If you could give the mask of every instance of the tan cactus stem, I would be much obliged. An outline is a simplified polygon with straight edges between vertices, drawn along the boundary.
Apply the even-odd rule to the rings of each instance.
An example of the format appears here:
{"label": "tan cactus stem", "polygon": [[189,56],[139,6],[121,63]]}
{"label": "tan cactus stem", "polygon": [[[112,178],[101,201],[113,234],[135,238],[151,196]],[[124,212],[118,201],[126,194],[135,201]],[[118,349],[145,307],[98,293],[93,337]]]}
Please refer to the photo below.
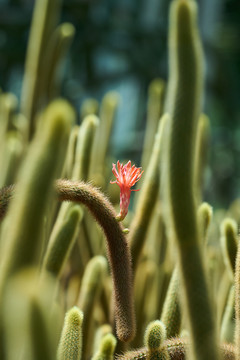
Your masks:
{"label": "tan cactus stem", "polygon": [[57,192],[60,200],[72,201],[81,203],[87,206],[90,211],[102,228],[105,234],[107,241],[107,252],[112,271],[115,305],[115,311],[117,331],[117,335],[121,341],[130,341],[135,335],[135,321],[133,307],[133,300],[131,259],[130,250],[121,225],[116,219],[115,211],[108,200],[99,190],[88,184],[81,182],[76,182],[65,180],[58,180],[56,183]]}
{"label": "tan cactus stem", "polygon": [[[183,338],[173,338],[169,340],[168,339],[163,343],[162,348],[163,352],[167,350],[171,360],[186,360],[186,353],[190,346],[189,341]],[[116,356],[116,360],[147,360],[148,355],[148,351],[146,347],[135,350],[126,352],[122,355]],[[233,360],[237,359],[235,356],[235,349],[234,345],[224,343],[220,345],[220,352],[222,360]],[[161,357],[158,358],[161,359]],[[205,358],[210,359],[211,358]]]}
{"label": "tan cactus stem", "polygon": [[0,190],[0,220],[2,220],[6,214],[7,209],[10,201],[13,196],[13,194],[15,186],[14,185],[10,185],[5,187]]}
{"label": "tan cactus stem", "polygon": [[237,254],[236,258],[235,275],[235,325],[235,336],[236,354],[236,360],[240,360],[240,246],[238,246]]}
{"label": "tan cactus stem", "polygon": [[[132,273],[130,249],[123,231],[122,225],[116,219],[116,214],[114,209],[108,200],[100,191],[89,184],[60,179],[56,181],[56,189],[60,201],[70,201],[84,204],[90,211],[103,230],[107,240],[107,252],[112,271],[115,303],[115,311],[117,330],[117,335],[119,339],[126,342],[134,338],[135,334],[135,322],[133,302],[132,277]],[[7,206],[14,188],[9,186],[0,191],[0,218],[2,218],[6,212]]]}

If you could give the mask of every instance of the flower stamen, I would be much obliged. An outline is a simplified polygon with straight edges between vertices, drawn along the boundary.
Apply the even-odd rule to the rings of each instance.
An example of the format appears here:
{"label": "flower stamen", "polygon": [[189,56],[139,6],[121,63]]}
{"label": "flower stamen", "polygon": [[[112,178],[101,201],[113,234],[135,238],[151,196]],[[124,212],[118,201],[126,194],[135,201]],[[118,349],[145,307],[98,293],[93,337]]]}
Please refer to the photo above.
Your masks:
{"label": "flower stamen", "polygon": [[112,184],[116,183],[120,188],[120,211],[116,218],[117,218],[118,221],[122,221],[128,213],[128,209],[130,201],[130,197],[131,191],[139,191],[139,189],[131,189],[131,187],[135,185],[136,182],[140,180],[141,177],[143,172],[141,167],[136,167],[135,165],[131,166],[131,162],[130,160],[124,165],[117,161],[117,168],[116,170],[116,166],[113,162],[112,167],[113,165],[112,170],[113,174],[116,178],[116,180],[114,181],[110,181],[111,185]]}

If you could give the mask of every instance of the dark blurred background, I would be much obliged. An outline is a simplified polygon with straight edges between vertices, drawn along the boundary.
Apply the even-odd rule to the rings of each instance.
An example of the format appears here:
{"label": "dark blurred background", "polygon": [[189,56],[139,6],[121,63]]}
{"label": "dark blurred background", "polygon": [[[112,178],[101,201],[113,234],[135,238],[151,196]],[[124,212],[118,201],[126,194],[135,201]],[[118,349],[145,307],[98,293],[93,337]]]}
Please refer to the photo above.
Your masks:
{"label": "dark blurred background", "polygon": [[[141,155],[145,124],[148,84],[156,77],[168,80],[167,51],[168,13],[170,0],[63,0],[61,20],[70,22],[76,27],[76,34],[65,65],[62,94],[72,102],[78,109],[85,98],[92,97],[101,100],[106,91],[114,90],[120,93],[121,99],[112,138],[113,156],[133,159],[137,165]],[[199,23],[204,47],[206,63],[206,73],[204,111],[211,119],[211,144],[209,154],[209,165],[206,175],[206,184],[205,199],[215,207],[226,206],[235,198],[240,196],[240,40],[240,0],[199,0]],[[4,91],[9,91],[20,96],[25,57],[34,0],[0,0],[0,85]]]}

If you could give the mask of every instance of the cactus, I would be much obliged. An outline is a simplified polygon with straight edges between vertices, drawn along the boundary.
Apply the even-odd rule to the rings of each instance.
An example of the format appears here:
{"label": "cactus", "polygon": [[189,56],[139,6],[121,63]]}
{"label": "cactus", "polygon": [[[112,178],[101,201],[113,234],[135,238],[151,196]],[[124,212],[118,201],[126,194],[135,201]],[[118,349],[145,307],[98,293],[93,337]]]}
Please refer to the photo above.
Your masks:
{"label": "cactus", "polygon": [[[202,113],[204,69],[203,51],[197,24],[197,3],[193,0],[172,0],[170,4],[169,39],[169,78],[167,83],[159,78],[151,79],[146,106],[146,128],[142,153],[133,160],[114,158],[118,150],[111,138],[120,98],[119,93],[108,91],[101,99],[86,98],[81,89],[81,100],[74,95],[74,104],[79,104],[77,110],[66,100],[59,98],[63,77],[63,64],[74,36],[78,35],[79,27],[67,22],[59,23],[62,0],[35,0],[20,101],[16,95],[0,90],[0,354],[1,360],[82,360],[156,360],[184,360],[190,358],[196,360],[240,360],[240,252],[237,226],[240,218],[239,200],[235,200],[228,209],[215,209],[204,201],[205,177],[211,118]],[[95,17],[95,4],[74,4],[70,1],[64,8],[83,7],[91,18]],[[119,192],[109,183],[117,183],[120,188],[120,211],[118,215]],[[130,201],[131,191],[139,191],[134,198]],[[139,144],[143,138],[139,128],[139,136]],[[66,94],[70,85],[62,88]],[[133,188],[139,180],[139,188]]]}
{"label": "cactus", "polygon": [[176,266],[173,272],[167,292],[161,315],[161,319],[164,324],[166,324],[166,338],[177,337],[179,334],[181,322],[181,312],[179,294],[179,270]]}
{"label": "cactus", "polygon": [[70,208],[65,221],[63,222],[61,227],[55,238],[50,238],[49,242],[43,262],[43,270],[49,271],[51,273],[56,276],[59,276],[62,268],[63,267],[72,248],[76,233],[78,229],[78,226],[82,217],[82,213],[81,208],[77,205]]}
{"label": "cactus", "polygon": [[157,320],[158,321],[151,322],[148,326],[146,330],[144,338],[145,338],[145,345],[147,348],[147,360],[156,360],[158,359],[163,360],[169,360],[170,358],[168,353],[165,349],[161,348],[163,343],[166,338],[166,331],[165,326],[162,322]]}
{"label": "cactus", "polygon": [[107,334],[102,338],[99,351],[92,357],[92,360],[113,360],[113,355],[116,345],[116,338],[111,334]]}
{"label": "cactus", "polygon": [[160,119],[159,124],[158,131],[156,135],[153,150],[147,170],[143,187],[136,206],[136,211],[135,216],[132,222],[130,235],[129,240],[131,244],[131,248],[133,260],[133,268],[136,268],[138,259],[144,242],[144,238],[146,234],[148,226],[154,206],[153,198],[156,200],[156,195],[158,191],[160,184],[160,171],[159,160],[162,143],[162,138],[164,133],[164,129],[166,124],[169,119],[167,113]]}
{"label": "cactus", "polygon": [[216,329],[210,302],[204,270],[199,243],[199,238],[193,189],[193,157],[194,151],[193,147],[196,137],[196,126],[200,111],[202,91],[202,70],[203,66],[202,51],[200,40],[196,25],[196,5],[193,1],[181,0],[172,1],[170,19],[170,38],[169,42],[170,58],[170,81],[169,110],[171,119],[169,141],[169,193],[172,221],[179,253],[180,267],[183,279],[185,301],[191,328],[191,334],[193,343],[192,354],[193,358],[199,360],[209,358],[218,359]]}
{"label": "cactus", "polygon": [[225,218],[221,225],[221,243],[223,256],[226,267],[229,273],[229,275],[232,280],[234,279],[235,267],[236,257],[238,244],[237,233],[237,224],[234,220],[227,218]]}
{"label": "cactus", "polygon": [[57,360],[81,360],[82,350],[82,330],[83,314],[78,307],[73,307],[66,313],[63,327],[57,353]]}
{"label": "cactus", "polygon": [[[54,178],[59,170],[64,154],[64,149],[74,117],[73,111],[69,104],[62,100],[58,100],[50,105],[43,116],[43,123],[39,127],[37,135],[34,140],[26,158],[20,173],[18,183],[18,191],[19,195],[15,197],[9,210],[7,220],[10,224],[7,225],[3,236],[8,239],[4,248],[4,259],[2,257],[0,283],[0,297],[5,283],[9,275],[17,271],[23,267],[30,265],[35,259],[41,239],[40,233],[47,202],[50,198]],[[16,227],[10,226],[13,221]],[[19,242],[19,237],[21,240],[21,245]]]}

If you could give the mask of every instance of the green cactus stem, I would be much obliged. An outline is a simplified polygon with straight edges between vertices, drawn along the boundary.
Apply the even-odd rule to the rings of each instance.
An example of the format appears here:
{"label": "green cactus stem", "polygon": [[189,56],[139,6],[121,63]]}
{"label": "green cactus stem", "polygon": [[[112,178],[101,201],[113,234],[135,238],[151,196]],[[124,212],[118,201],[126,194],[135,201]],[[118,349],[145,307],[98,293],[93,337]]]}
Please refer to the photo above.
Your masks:
{"label": "green cactus stem", "polygon": [[[94,181],[100,177],[98,176],[103,174],[105,169],[105,160],[109,144],[109,141],[114,120],[117,108],[119,101],[119,95],[115,92],[108,92],[102,100],[100,108],[99,115],[100,121],[93,147],[90,168],[90,178]],[[104,183],[100,185],[105,185]]]}
{"label": "green cactus stem", "polygon": [[0,182],[0,187],[4,186],[9,185],[15,181],[16,176],[21,160],[21,158],[23,154],[23,144],[22,139],[18,132],[14,131],[10,131],[6,133],[5,144],[5,148],[3,152],[4,159],[4,163],[1,167]]}
{"label": "green cactus stem", "polygon": [[59,331],[58,322],[52,311],[52,290],[55,282],[53,278],[46,276],[44,284],[40,285],[37,280],[39,275],[37,268],[25,268],[17,273],[10,277],[6,285],[2,303],[2,314],[3,320],[0,325],[4,327],[5,352],[6,358],[10,360],[19,359],[19,358],[29,360],[35,359],[38,360],[42,359],[51,360],[55,359],[56,355],[56,335]]}
{"label": "green cactus stem", "polygon": [[82,331],[83,313],[79,308],[75,306],[69,310],[66,314],[65,318],[62,332],[58,348],[57,355],[57,360],[81,360],[82,350]]}
{"label": "green cactus stem", "polygon": [[62,0],[37,0],[35,3],[28,45],[22,89],[21,104],[21,111],[26,117],[28,121],[27,138],[32,138],[35,128],[34,118],[39,104],[39,98],[38,98],[40,83],[43,76],[43,72],[45,72],[44,61],[45,50],[49,39],[56,26]]}
{"label": "green cactus stem", "polygon": [[194,161],[194,147],[196,139],[197,121],[201,112],[202,96],[203,63],[202,50],[196,22],[197,4],[191,0],[176,0],[171,3],[170,22],[170,40],[169,44],[170,66],[170,80],[168,106],[171,119],[170,123],[168,181],[169,179],[169,192],[172,223],[179,252],[179,259],[183,282],[184,298],[188,316],[192,341],[191,354],[192,358],[200,360],[210,359],[215,360],[219,358],[218,354],[216,328],[210,301],[205,272],[199,244],[199,238],[193,185]]}
{"label": "green cactus stem", "polygon": [[178,336],[179,334],[181,322],[181,313],[179,296],[179,269],[177,265],[173,271],[167,292],[162,311],[161,317],[161,321],[165,324],[166,328],[166,337],[167,339]]}
{"label": "green cactus stem", "polygon": [[46,103],[53,100],[55,96],[59,96],[60,91],[61,73],[60,71],[65,57],[72,43],[75,34],[75,30],[74,26],[70,23],[63,23],[58,26],[53,32],[50,37],[48,42],[43,61],[43,66],[45,70],[42,75],[44,77],[40,83],[41,87],[39,90],[39,96],[43,99],[45,98]]}
{"label": "green cactus stem", "polygon": [[[30,327],[32,351],[32,357],[36,360],[54,360],[55,358],[52,353],[52,347],[48,335],[49,335],[46,322],[47,308],[43,309],[42,308],[37,298],[34,298],[30,305],[31,305],[30,310]],[[55,329],[51,329],[52,331]]]}
{"label": "green cactus stem", "polygon": [[195,154],[194,169],[194,180],[193,178],[196,201],[198,205],[202,200],[202,195],[204,180],[205,170],[204,172],[207,161],[207,158],[209,146],[210,138],[210,120],[205,114],[201,114],[198,123],[197,127],[196,144]]}
{"label": "green cactus stem", "polygon": [[112,333],[112,326],[109,324],[105,323],[98,328],[95,333],[93,347],[93,352],[94,354],[97,353],[100,347],[101,341],[104,336],[108,334]]}
{"label": "green cactus stem", "polygon": [[84,119],[86,116],[91,115],[95,115],[97,116],[99,109],[99,104],[97,100],[93,98],[86,98],[81,105],[80,112],[81,119]]}
{"label": "green cactus stem", "polygon": [[94,115],[89,115],[85,117],[81,125],[76,146],[76,150],[75,159],[72,176],[72,180],[80,180],[87,181],[89,173],[90,164],[92,151],[93,141],[94,143],[95,134],[99,126],[99,119]]}
{"label": "green cactus stem", "polygon": [[88,263],[84,273],[81,285],[79,298],[78,305],[84,313],[83,332],[84,339],[83,346],[83,360],[88,359],[90,354],[92,342],[93,342],[92,322],[93,318],[94,307],[96,303],[99,299],[100,293],[103,288],[103,286],[107,273],[107,261],[105,257],[99,255],[92,258]]}
{"label": "green cactus stem", "polygon": [[157,133],[157,131],[159,120],[162,114],[163,103],[163,99],[165,90],[165,82],[161,79],[157,78],[152,81],[149,86],[148,91],[147,117],[146,122],[146,128],[144,140],[143,151],[141,162],[142,168],[146,168],[151,157],[155,134]]}
{"label": "green cactus stem", "polygon": [[237,224],[235,220],[229,218],[225,218],[221,224],[220,228],[221,232],[221,244],[223,257],[226,268],[232,281],[234,280],[235,268],[236,257],[238,244],[238,228]]}
{"label": "green cactus stem", "polygon": [[59,174],[65,154],[64,154],[70,130],[74,117],[74,113],[71,106],[65,101],[61,100],[57,100],[48,106],[39,125],[38,131],[30,147],[20,172],[15,191],[15,196],[12,202],[6,219],[7,223],[3,233],[4,245],[3,253],[1,257],[0,290],[0,296],[8,276],[23,267],[28,266],[34,262],[38,256],[41,237],[41,229],[47,204],[53,191],[53,180]]}
{"label": "green cactus stem", "polygon": [[92,360],[113,360],[113,355],[115,350],[116,344],[117,343],[116,339],[111,333],[107,334],[101,339],[100,347],[96,354],[92,357]]}
{"label": "green cactus stem", "polygon": [[220,337],[221,341],[231,343],[235,342],[234,341],[235,320],[235,293],[234,284],[230,289],[227,302],[223,316],[221,327]]}
{"label": "green cactus stem", "polygon": [[136,348],[142,345],[142,340],[147,324],[158,316],[155,311],[157,306],[156,290],[158,283],[157,271],[158,269],[157,265],[152,261],[148,259],[148,260],[140,262],[138,266],[135,278],[134,295],[135,300],[136,318],[136,326],[138,330],[137,335],[131,344],[132,347]]}
{"label": "green cactus stem", "polygon": [[72,129],[70,135],[68,144],[67,153],[63,169],[61,177],[70,179],[72,175],[73,167],[75,159],[75,152],[78,136],[79,131],[79,127],[78,125],[74,125]]}
{"label": "green cactus stem", "polygon": [[6,137],[7,132],[12,126],[12,124],[13,116],[16,110],[18,103],[16,96],[10,93],[4,93],[2,94],[0,90],[0,116],[1,120],[0,125],[0,165],[1,169],[3,169],[5,164],[5,159],[6,153],[5,155]]}
{"label": "green cactus stem", "polygon": [[206,246],[207,243],[208,231],[212,218],[213,212],[212,208],[208,203],[204,202],[198,207],[197,213],[197,217],[199,229],[200,237],[201,244],[199,245],[203,244],[203,246]]}
{"label": "green cactus stem", "polygon": [[166,349],[162,347],[163,343],[166,338],[166,330],[165,326],[162,322],[162,321],[157,320],[152,322],[147,326],[144,337],[144,342],[147,349],[147,355],[146,359],[149,360],[170,360],[169,354],[168,353]]}
{"label": "green cactus stem", "polygon": [[144,177],[144,180],[137,204],[136,205],[136,212],[132,222],[129,237],[129,241],[131,245],[131,249],[133,261],[133,268],[136,269],[137,263],[141,252],[148,227],[154,207],[155,202],[157,198],[160,182],[160,155],[162,140],[163,135],[166,124],[169,120],[169,116],[166,114],[160,119],[159,124],[158,131],[156,135],[153,150],[151,157],[150,162]]}
{"label": "green cactus stem", "polygon": [[82,218],[82,211],[79,205],[73,205],[69,210],[65,219],[54,238],[50,238],[46,252],[44,256],[43,264],[42,269],[48,271],[57,277],[59,276],[64,265],[65,264],[74,244],[75,236],[78,230],[78,226]]}

